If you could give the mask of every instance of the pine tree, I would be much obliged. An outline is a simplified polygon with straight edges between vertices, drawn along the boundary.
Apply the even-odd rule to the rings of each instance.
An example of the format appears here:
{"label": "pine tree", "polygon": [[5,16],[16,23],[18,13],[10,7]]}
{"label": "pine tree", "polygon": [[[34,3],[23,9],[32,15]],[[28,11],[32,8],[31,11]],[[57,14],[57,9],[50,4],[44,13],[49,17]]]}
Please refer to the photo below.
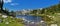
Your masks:
{"label": "pine tree", "polygon": [[60,8],[60,0],[59,1],[58,8]]}
{"label": "pine tree", "polygon": [[0,9],[3,10],[3,0],[0,0]]}

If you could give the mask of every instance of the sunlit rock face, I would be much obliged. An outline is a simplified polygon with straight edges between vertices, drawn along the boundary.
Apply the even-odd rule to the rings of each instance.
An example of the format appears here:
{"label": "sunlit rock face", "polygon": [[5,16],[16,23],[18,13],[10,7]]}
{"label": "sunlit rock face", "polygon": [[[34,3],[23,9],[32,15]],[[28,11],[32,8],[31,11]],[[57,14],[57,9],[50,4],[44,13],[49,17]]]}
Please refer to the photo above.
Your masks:
{"label": "sunlit rock face", "polygon": [[5,22],[5,24],[9,24],[9,22]]}
{"label": "sunlit rock face", "polygon": [[7,18],[9,16],[5,15],[2,15],[3,18]]}
{"label": "sunlit rock face", "polygon": [[41,20],[40,23],[41,21],[41,23],[45,21]]}
{"label": "sunlit rock face", "polygon": [[57,26],[57,24],[52,24],[49,26]]}

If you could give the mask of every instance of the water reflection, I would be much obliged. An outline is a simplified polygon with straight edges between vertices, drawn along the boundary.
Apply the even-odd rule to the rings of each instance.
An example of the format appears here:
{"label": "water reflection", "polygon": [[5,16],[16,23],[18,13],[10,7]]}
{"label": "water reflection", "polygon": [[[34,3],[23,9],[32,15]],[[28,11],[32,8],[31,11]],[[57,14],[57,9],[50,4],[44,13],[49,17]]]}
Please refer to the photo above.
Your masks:
{"label": "water reflection", "polygon": [[25,15],[27,16],[23,15],[19,15],[16,17],[21,18],[23,18],[23,20],[26,20],[34,22],[38,22],[42,20],[42,18],[40,17],[35,16]]}
{"label": "water reflection", "polygon": [[[36,16],[24,15],[19,15],[15,16],[18,18],[22,18],[24,20],[25,26],[36,26],[40,25],[42,26],[46,26],[46,24],[42,21],[41,20],[43,19],[40,17]],[[41,21],[41,24],[40,23]]]}

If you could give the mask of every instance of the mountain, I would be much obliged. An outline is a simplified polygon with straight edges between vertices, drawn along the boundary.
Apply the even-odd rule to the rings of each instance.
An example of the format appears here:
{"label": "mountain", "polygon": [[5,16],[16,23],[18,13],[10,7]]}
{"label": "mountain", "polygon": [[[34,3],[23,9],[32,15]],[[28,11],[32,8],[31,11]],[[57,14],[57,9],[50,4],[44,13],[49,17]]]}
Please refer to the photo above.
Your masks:
{"label": "mountain", "polygon": [[31,11],[31,14],[36,14],[38,12],[40,14],[47,14],[51,13],[52,14],[56,13],[60,13],[60,4],[55,4],[57,5],[53,5],[45,8],[42,8],[42,10],[39,9]]}

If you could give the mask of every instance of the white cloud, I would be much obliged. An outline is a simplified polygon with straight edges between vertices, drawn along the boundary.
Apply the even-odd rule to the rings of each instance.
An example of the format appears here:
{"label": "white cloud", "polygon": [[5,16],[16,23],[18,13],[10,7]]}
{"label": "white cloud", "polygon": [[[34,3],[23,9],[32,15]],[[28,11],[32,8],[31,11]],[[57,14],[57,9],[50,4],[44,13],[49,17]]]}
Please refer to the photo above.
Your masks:
{"label": "white cloud", "polygon": [[4,0],[4,3],[11,3],[13,1],[11,0]]}
{"label": "white cloud", "polygon": [[15,5],[20,5],[17,3],[12,3],[10,4],[14,6]]}

